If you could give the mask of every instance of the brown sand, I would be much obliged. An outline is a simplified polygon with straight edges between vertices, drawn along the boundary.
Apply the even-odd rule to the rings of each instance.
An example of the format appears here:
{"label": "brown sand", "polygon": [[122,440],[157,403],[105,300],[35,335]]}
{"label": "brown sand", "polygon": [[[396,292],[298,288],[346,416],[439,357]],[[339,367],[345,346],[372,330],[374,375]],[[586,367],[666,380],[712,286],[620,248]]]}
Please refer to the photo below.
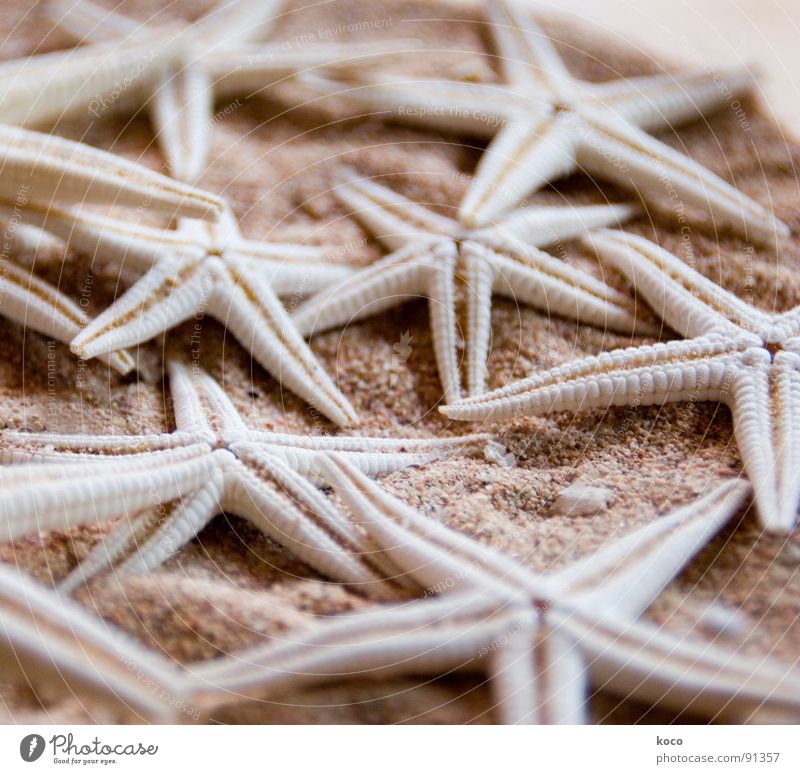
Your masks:
{"label": "brown sand", "polygon": [[[388,476],[387,488],[428,515],[513,555],[535,569],[553,568],[585,555],[741,470],[727,408],[705,403],[526,420],[497,428],[518,464],[507,469],[476,459],[449,460]],[[392,188],[450,213],[462,197],[481,150],[475,141],[366,119],[342,122],[337,106],[286,109],[287,85],[268,99],[242,100],[214,125],[212,161],[200,184],[229,197],[249,237],[349,245],[345,258],[365,262],[382,253],[328,192],[337,163],[347,162],[366,175],[385,175]],[[321,579],[240,519],[221,515],[195,541],[154,575],[130,580],[98,579],[76,594],[84,605],[152,647],[183,661],[207,657],[314,625],[314,619],[365,605],[356,594]],[[188,353],[194,322],[140,348],[142,377],[121,378],[91,363],[84,392],[76,390],[76,363],[65,348],[0,318],[0,418],[12,425],[43,423],[47,429],[141,432],[168,429],[172,421],[160,376],[164,353]],[[745,615],[751,626],[743,646],[750,652],[795,660],[799,645],[800,532],[787,539],[761,536],[751,513],[722,535],[655,602],[647,616],[683,634],[693,623],[695,606],[715,599]],[[424,302],[413,302],[354,326],[315,338],[312,346],[362,416],[365,434],[429,436],[462,432],[468,427],[450,425],[434,410],[440,398]],[[248,723],[489,722],[492,702],[482,677],[349,682],[226,710],[216,720]],[[336,28],[343,22],[391,20],[372,35],[417,37],[434,49],[456,49],[463,54],[440,52],[393,65],[407,73],[497,77],[479,14],[459,5],[421,2],[338,2],[282,19],[275,40]],[[795,171],[800,150],[749,102],[746,129],[731,109],[661,137],[729,180],[796,228],[800,219]],[[699,218],[684,241],[667,201],[661,213],[633,224],[630,229],[652,236],[727,288],[763,308],[785,309],[800,303],[800,245],[796,240],[778,252],[713,230]],[[490,371],[490,387],[572,358],[628,344],[631,339],[547,316],[496,298]],[[199,357],[253,426],[293,431],[335,432],[257,366],[221,325],[205,320]],[[579,29],[548,25],[573,71],[592,81],[655,72],[659,64]],[[84,528],[19,541],[1,548],[0,559],[21,565],[46,583],[62,578],[106,530]],[[94,122],[66,122],[55,130],[161,169],[147,117],[109,116]],[[0,26],[6,33],[0,55],[8,58],[69,45],[35,6],[10,0],[0,8]],[[35,270],[75,298],[88,297],[93,310],[103,309],[119,289],[115,273],[70,254],[64,264],[38,262]],[[607,510],[589,518],[556,515],[551,504],[560,490],[584,475],[615,492]],[[0,688],[0,707],[11,723],[33,719],[90,720],[91,713],[73,704],[41,707],[23,685]],[[601,693],[592,699],[593,720],[609,722],[663,722],[693,720]],[[532,198],[541,202],[619,200],[620,192],[577,176]],[[393,346],[408,330],[413,351],[406,363],[392,363]],[[125,9],[145,20],[161,5],[154,0],[132,0]],[[594,259],[570,245],[565,260],[602,274]],[[164,16],[197,15],[208,4],[184,2],[171,4]],[[364,36],[342,32],[328,40]]]}

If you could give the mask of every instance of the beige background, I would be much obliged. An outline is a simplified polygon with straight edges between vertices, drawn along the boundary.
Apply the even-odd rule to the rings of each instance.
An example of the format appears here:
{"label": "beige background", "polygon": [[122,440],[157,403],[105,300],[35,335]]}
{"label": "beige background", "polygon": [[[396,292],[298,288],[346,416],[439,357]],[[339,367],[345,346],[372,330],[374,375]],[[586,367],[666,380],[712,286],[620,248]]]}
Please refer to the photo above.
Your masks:
{"label": "beige background", "polygon": [[743,65],[756,68],[761,72],[760,82],[767,104],[786,128],[797,138],[800,134],[800,0],[550,0],[537,3],[542,9],[588,20],[606,31],[642,47],[642,53],[667,60],[716,68]]}

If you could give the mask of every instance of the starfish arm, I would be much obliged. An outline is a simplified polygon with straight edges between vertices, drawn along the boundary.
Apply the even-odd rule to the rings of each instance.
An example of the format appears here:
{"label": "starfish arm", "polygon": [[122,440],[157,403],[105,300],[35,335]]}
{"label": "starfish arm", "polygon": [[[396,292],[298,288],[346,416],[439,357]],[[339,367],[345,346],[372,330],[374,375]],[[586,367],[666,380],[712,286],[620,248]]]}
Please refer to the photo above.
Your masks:
{"label": "starfish arm", "polygon": [[472,396],[483,392],[491,329],[491,300],[494,293],[531,306],[549,315],[554,314],[584,323],[627,333],[643,331],[644,326],[636,321],[635,308],[628,298],[598,280],[542,252],[519,243],[515,245],[507,244],[502,251],[477,242],[463,242],[462,256],[467,284],[466,294],[468,315],[467,350],[468,366],[468,385]]}
{"label": "starfish arm", "polygon": [[0,604],[3,610],[3,621],[0,627],[0,671],[4,680],[21,679],[37,688],[41,687],[48,696],[55,694],[81,698],[81,702],[104,706],[140,721],[175,722],[177,714],[189,707],[185,700],[191,683],[168,662],[86,612],[82,607],[23,577],[20,571],[4,565],[0,567]]}
{"label": "starfish arm", "polygon": [[[67,345],[90,323],[90,319],[74,301],[40,278],[8,261],[3,261],[0,276],[0,313],[5,317]],[[129,353],[121,351],[101,356],[101,360],[123,375],[135,368],[135,361]]]}
{"label": "starfish arm", "polygon": [[752,91],[755,82],[753,74],[744,68],[721,72],[690,74],[669,74],[621,79],[589,86],[592,96],[628,122],[646,131],[652,131],[682,125],[731,104],[738,97],[744,97]]}
{"label": "starfish arm", "polygon": [[568,175],[577,169],[575,156],[577,145],[574,128],[574,117],[570,114],[544,113],[537,116],[529,111],[513,118],[498,132],[482,156],[460,209],[460,220],[470,227],[485,227],[497,223],[504,213],[519,203],[524,197],[540,188],[552,179]]}
{"label": "starfish arm", "polygon": [[401,674],[434,673],[455,668],[475,668],[489,643],[513,629],[521,618],[519,610],[503,609],[497,597],[484,596],[484,600],[453,594],[442,600],[428,600],[405,607],[390,606],[376,613],[371,611],[318,627],[299,641],[283,646],[259,647],[240,655],[238,661],[226,660],[195,666],[193,670],[200,680],[205,680],[211,687],[198,692],[197,702],[211,705],[254,697],[272,696],[289,689],[333,679],[373,677],[384,677]]}
{"label": "starfish arm", "polygon": [[358,177],[352,170],[346,169],[339,173],[345,183],[333,189],[337,199],[379,240],[391,250],[398,250],[412,243],[420,243],[435,237],[454,237],[460,232],[458,221],[440,215],[384,186],[367,179]]}
{"label": "starfish arm", "polygon": [[81,358],[90,358],[128,346],[147,341],[188,319],[203,309],[211,291],[213,280],[201,255],[195,251],[187,251],[183,256],[176,256],[176,262],[159,262],[107,309],[96,318],[72,341],[71,350]]}
{"label": "starfish arm", "polygon": [[167,368],[177,430],[183,433],[216,439],[217,435],[211,424],[211,416],[222,437],[227,438],[244,436],[248,431],[240,415],[220,385],[206,372],[189,367],[175,360],[167,362]]}
{"label": "starfish arm", "polygon": [[3,125],[0,129],[0,159],[4,173],[0,179],[0,197],[13,202],[21,190],[26,191],[28,200],[35,205],[98,203],[132,207],[141,206],[158,213],[216,218],[222,210],[223,202],[213,195],[166,177],[122,158],[73,141]]}
{"label": "starfish arm", "polygon": [[[119,568],[119,573],[145,573],[155,570],[198,535],[202,530],[220,511],[220,502],[224,492],[224,476],[220,468],[213,468],[209,473],[207,481],[177,504],[166,520],[138,547],[135,540],[130,540],[125,547],[132,551],[124,551],[128,555]],[[134,538],[128,526],[123,524],[122,529],[127,531],[131,538]]]}
{"label": "starfish arm", "polygon": [[202,172],[208,155],[211,128],[213,121],[213,95],[212,84],[206,73],[197,65],[189,64],[178,69],[166,71],[154,93],[150,111],[154,129],[172,177],[187,182],[194,182]]}
{"label": "starfish arm", "polygon": [[356,274],[355,269],[345,265],[328,262],[318,263],[301,261],[290,257],[286,260],[277,260],[273,261],[262,259],[252,264],[253,270],[263,272],[268,276],[270,285],[278,296],[297,298],[320,291],[335,283],[342,283]]}
{"label": "starfish arm", "polygon": [[322,457],[322,475],[354,512],[362,515],[361,523],[375,543],[400,570],[429,592],[438,593],[462,588],[501,594],[508,599],[531,593],[546,595],[544,581],[507,557],[417,512],[386,492],[357,470],[333,454]]}
{"label": "starfish arm", "polygon": [[474,232],[470,235],[471,239],[501,247],[508,237],[534,247],[556,245],[581,235],[588,230],[614,225],[618,226],[639,213],[641,208],[632,204],[621,203],[606,205],[543,207],[545,206],[530,206],[517,209],[504,218],[494,226]]}
{"label": "starfish arm", "polygon": [[745,656],[721,646],[675,636],[652,624],[609,616],[600,620],[572,614],[558,615],[561,619],[561,626],[576,639],[589,667],[594,686],[609,689],[622,696],[636,695],[639,699],[674,708],[681,712],[702,711],[713,716],[740,718],[765,706],[796,714],[800,706],[800,680],[795,669],[774,659]]}
{"label": "starfish arm", "polygon": [[358,272],[343,283],[331,286],[304,302],[292,315],[292,320],[299,331],[307,336],[372,316],[425,293],[429,272],[438,270],[437,257],[430,245],[410,245],[387,256]]}
{"label": "starfish arm", "polygon": [[[15,221],[12,214],[9,219],[0,221],[0,231],[4,236],[5,240],[3,254],[5,258],[22,261],[34,265],[37,259],[48,262],[63,259],[65,246],[63,241],[51,234],[35,226]],[[0,211],[5,213],[8,209],[0,205]]]}
{"label": "starfish arm", "polygon": [[577,128],[578,141],[577,158],[579,166],[594,174],[633,189],[646,199],[651,196],[663,198],[672,191],[685,202],[703,209],[713,218],[743,234],[762,239],[788,236],[790,230],[761,205],[743,194],[716,175],[684,155],[622,120],[611,111],[583,110]]}
{"label": "starfish arm", "polygon": [[686,506],[682,507],[619,539],[590,557],[577,562],[552,576],[551,581],[561,598],[587,611],[600,610],[635,618],[642,614],[664,588],[744,505],[752,489],[746,482],[731,479]]}
{"label": "starfish arm", "polygon": [[637,347],[605,353],[552,369],[483,395],[465,399],[453,405],[440,407],[440,411],[451,418],[466,421],[510,419],[521,416],[541,416],[554,411],[581,411],[619,406],[644,406],[691,400],[727,401],[731,399],[729,385],[735,375],[742,352],[753,346],[753,339],[745,336],[735,339],[727,339],[714,334],[698,339]]}
{"label": "starfish arm", "polygon": [[120,459],[107,459],[100,462],[69,465],[55,464],[39,464],[14,466],[0,470],[0,508],[3,514],[1,528],[3,541],[11,541],[32,532],[53,529],[64,529],[91,521],[100,522],[135,513],[153,505],[155,496],[161,501],[172,500],[202,485],[209,475],[211,462],[203,445],[159,452],[139,457],[130,455]]}
{"label": "starfish arm", "polygon": [[556,724],[582,724],[586,722],[586,669],[582,655],[572,640],[561,632],[535,625],[531,630],[518,627],[508,632],[490,661],[491,687],[501,723],[510,725],[521,724],[551,725]]}
{"label": "starfish arm", "polygon": [[197,246],[174,231],[125,221],[76,208],[68,209],[53,207],[28,207],[20,214],[25,222],[56,236],[77,251],[104,262],[116,261],[125,266],[131,265],[134,269],[144,271],[150,269],[160,259],[171,259],[175,252]]}
{"label": "starfish arm", "polygon": [[507,0],[493,0],[487,4],[487,14],[499,59],[499,63],[506,83],[520,87],[545,89],[560,92],[573,80],[562,59],[558,54],[550,37],[545,34],[528,13],[521,13],[514,3]]}
{"label": "starfish arm", "polygon": [[[64,595],[69,595],[84,584],[116,563],[131,551],[133,547],[143,541],[152,529],[158,514],[158,510],[152,509],[136,515],[131,515],[123,519],[121,524],[108,535],[91,548],[87,555],[70,572],[58,585],[58,591]],[[163,508],[167,509],[175,507],[176,503],[172,503],[168,506],[160,506],[159,510]]]}
{"label": "starfish arm", "polygon": [[100,456],[114,457],[126,454],[137,454],[189,445],[196,442],[199,438],[179,433],[172,433],[141,435],[112,435],[68,434],[41,432],[4,431],[0,436],[3,443],[0,452],[0,464],[4,465],[35,461],[44,462],[52,461],[81,462],[96,459]]}
{"label": "starfish arm", "polygon": [[773,413],[776,429],[778,478],[779,482],[779,515],[775,523],[770,522],[767,526],[773,527],[778,530],[788,530],[796,524],[800,497],[800,423],[797,418],[800,417],[800,352],[779,352],[775,357],[773,368]]}
{"label": "starfish arm", "polygon": [[[121,47],[101,45],[37,56],[31,59],[0,63],[0,100],[4,122],[17,125],[34,126],[89,114],[95,117],[110,109],[116,110],[127,105],[143,91],[149,91],[157,81],[160,70],[173,60],[174,56],[158,37],[144,44]],[[119,93],[120,83],[128,83],[124,93]]]}
{"label": "starfish arm", "polygon": [[218,52],[201,57],[200,64],[211,79],[216,93],[225,95],[258,93],[297,73],[304,73],[321,70],[339,77],[358,77],[366,69],[375,66],[377,59],[381,65],[389,58],[397,55],[402,56],[419,48],[417,41],[409,38],[374,42],[352,42],[345,44],[317,44],[292,49],[286,48],[286,44],[253,44],[231,51]]}
{"label": "starfish arm", "polygon": [[230,457],[226,478],[226,490],[223,509],[247,519],[268,536],[286,548],[301,561],[331,580],[351,586],[369,596],[396,596],[396,590],[390,586],[360,557],[332,537],[330,533],[306,515],[291,499],[281,492],[269,471],[244,465],[227,452]]}
{"label": "starfish arm", "polygon": [[271,288],[245,267],[228,261],[217,270],[219,280],[209,301],[209,312],[222,322],[262,366],[286,387],[340,426],[358,424],[358,417],[353,408],[325,371],[296,328],[292,320]]}
{"label": "starfish arm", "polygon": [[800,406],[800,356],[790,352],[778,352],[773,363],[766,349],[754,349],[746,353],[731,385],[731,398],[727,401],[732,409],[736,439],[746,471],[755,491],[755,500],[761,523],[766,530],[776,532],[789,532],[796,524],[800,491],[800,476],[797,463],[800,458],[800,432],[797,419]]}
{"label": "starfish arm", "polygon": [[479,434],[433,439],[417,439],[407,438],[391,439],[348,436],[300,436],[250,430],[240,436],[243,441],[267,446],[294,470],[319,484],[324,483],[320,476],[319,464],[320,452],[328,452],[345,460],[364,474],[373,477],[391,473],[406,467],[425,464],[485,444],[494,437],[489,434]]}
{"label": "starfish arm", "polygon": [[614,230],[599,230],[585,235],[583,241],[597,253],[602,260],[622,273],[638,294],[642,295],[658,317],[684,336],[691,337],[703,335],[715,330],[725,331],[732,335],[744,330],[765,338],[772,323],[771,317],[726,291],[653,242],[636,235]]}
{"label": "starfish arm", "polygon": [[387,115],[400,122],[448,132],[463,132],[477,137],[490,138],[496,134],[497,128],[525,109],[531,110],[531,99],[509,94],[503,85],[471,83],[442,80],[421,80],[401,81],[385,76],[355,83],[335,80],[312,73],[298,75],[298,81],[319,98],[338,97],[346,99],[367,115]]}
{"label": "starfish arm", "polygon": [[434,352],[439,376],[446,403],[461,398],[461,381],[458,358],[458,322],[456,308],[456,281],[455,277],[458,255],[454,243],[444,242],[433,247],[434,260],[438,269],[430,272],[428,293],[430,325]]}

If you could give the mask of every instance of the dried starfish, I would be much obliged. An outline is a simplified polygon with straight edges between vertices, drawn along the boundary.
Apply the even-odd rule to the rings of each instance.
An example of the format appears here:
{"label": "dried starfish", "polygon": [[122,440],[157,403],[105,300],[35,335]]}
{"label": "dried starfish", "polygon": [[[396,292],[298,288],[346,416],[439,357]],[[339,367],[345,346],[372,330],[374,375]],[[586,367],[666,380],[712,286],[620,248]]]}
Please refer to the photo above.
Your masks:
{"label": "dried starfish", "polygon": [[328,288],[299,307],[292,318],[301,332],[307,335],[372,315],[419,295],[429,298],[430,324],[439,374],[447,401],[457,400],[461,392],[457,349],[456,276],[465,280],[467,331],[466,347],[468,392],[474,395],[483,391],[491,331],[492,293],[499,294],[552,313],[626,332],[636,330],[635,311],[628,298],[593,277],[535,248],[562,241],[593,227],[612,224],[630,216],[636,209],[628,205],[532,208],[519,210],[494,227],[472,232],[457,221],[415,203],[385,187],[345,171],[345,184],[336,189],[337,197],[393,252],[355,276]]}
{"label": "dried starfish", "polygon": [[500,389],[441,408],[449,418],[471,421],[623,406],[658,405],[670,402],[720,401],[732,410],[736,438],[746,471],[752,483],[761,524],[770,531],[788,531],[795,525],[800,497],[800,307],[781,314],[770,314],[755,308],[708,280],[675,256],[640,236],[605,229],[584,237],[605,262],[621,271],[661,319],[688,339],[617,350],[557,367]]}
{"label": "dried starfish", "polygon": [[295,42],[252,43],[267,33],[286,5],[286,0],[222,0],[207,14],[192,24],[159,26],[138,21],[85,0],[64,0],[51,4],[51,15],[61,28],[81,42],[90,42],[92,51],[103,44],[123,44],[122,55],[130,59],[138,51],[169,35],[165,48],[173,53],[153,79],[138,78],[139,103],[149,107],[155,131],[172,175],[182,180],[195,180],[203,170],[209,147],[209,135],[215,120],[214,97],[252,96],[299,71],[318,68],[349,74],[368,64],[374,66],[375,58],[409,50],[414,42],[401,40],[380,44],[365,42],[360,43],[299,45]]}
{"label": "dried starfish", "polygon": [[175,231],[133,224],[80,211],[51,208],[29,210],[23,214],[27,223],[47,230],[80,251],[144,272],[139,280],[72,340],[72,351],[83,358],[91,358],[146,341],[191,318],[201,319],[206,313],[220,321],[274,378],[339,425],[356,424],[359,418],[295,328],[277,295],[308,293],[352,272],[347,267],[326,262],[326,248],[244,240],[233,215],[228,209],[215,224],[183,218]]}
{"label": "dried starfish", "polygon": [[61,696],[77,698],[81,704],[112,710],[115,717],[123,715],[134,721],[175,722],[183,712],[195,712],[186,701],[191,680],[173,664],[89,614],[78,605],[39,585],[15,568],[0,564],[0,676],[4,680],[22,680],[33,689],[39,698],[48,701]]}
{"label": "dried starfish", "polygon": [[598,687],[684,711],[702,711],[712,716],[748,715],[764,706],[796,714],[800,707],[800,677],[791,666],[773,659],[746,657],[725,647],[675,635],[640,619],[641,614],[683,567],[743,505],[750,487],[730,480],[697,501],[619,539],[597,553],[553,574],[535,574],[512,559],[417,513],[387,496],[362,476],[328,460],[331,480],[350,507],[370,517],[363,525],[392,562],[431,593],[447,592],[436,598],[372,609],[323,626],[291,643],[258,647],[189,668],[205,686],[195,700],[200,708],[269,695],[330,679],[414,673],[439,673],[459,668],[488,670],[502,722],[574,723],[586,721],[587,680]]}
{"label": "dried starfish", "polygon": [[328,452],[348,466],[374,476],[456,452],[466,444],[487,440],[487,436],[470,436],[436,440],[392,439],[328,436],[302,436],[250,430],[217,383],[209,376],[173,362],[168,367],[177,429],[171,433],[135,436],[105,436],[4,432],[2,461],[12,465],[0,469],[0,506],[3,540],[11,540],[34,531],[65,528],[82,523],[123,519],[123,524],[95,548],[61,585],[67,592],[123,557],[119,572],[139,572],[155,569],[199,533],[214,516],[224,510],[247,519],[322,574],[374,594],[388,591],[374,564],[386,575],[386,564],[376,557],[365,534],[316,489],[327,481],[320,465],[321,452]]}
{"label": "dried starfish", "polygon": [[[222,203],[216,197],[194,188],[171,180],[140,166],[81,144],[27,130],[0,126],[0,161],[3,171],[0,181],[0,213],[6,220],[0,282],[0,315],[68,344],[89,324],[90,320],[80,306],[49,284],[10,260],[33,245],[38,234],[25,228],[21,222],[29,211],[43,212],[55,204],[114,203],[121,206],[147,208],[158,213],[215,216],[222,210]],[[121,373],[128,373],[135,364],[126,352],[102,353],[102,359]]]}
{"label": "dried starfish", "polygon": [[332,81],[321,76],[303,76],[306,83],[324,94],[343,94],[367,109],[385,111],[399,120],[445,130],[463,132],[492,140],[478,166],[474,181],[461,206],[461,221],[471,226],[487,226],[527,195],[553,180],[580,170],[632,189],[646,200],[662,201],[673,195],[739,231],[764,239],[787,235],[788,228],[760,205],[697,163],[647,134],[648,130],[670,128],[728,104],[731,98],[749,93],[753,80],[747,72],[716,74],[650,76],[595,84],[581,81],[571,75],[551,42],[530,17],[506,0],[488,2],[488,15],[505,84],[469,83],[444,80],[400,80],[396,77],[374,76],[357,84]]}

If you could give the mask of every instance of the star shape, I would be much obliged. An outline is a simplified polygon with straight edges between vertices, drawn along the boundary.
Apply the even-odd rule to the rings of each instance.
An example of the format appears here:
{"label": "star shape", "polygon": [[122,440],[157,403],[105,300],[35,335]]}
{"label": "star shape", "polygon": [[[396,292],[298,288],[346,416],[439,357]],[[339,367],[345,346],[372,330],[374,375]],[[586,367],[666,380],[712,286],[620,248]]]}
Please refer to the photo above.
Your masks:
{"label": "star shape", "polygon": [[[104,96],[120,81],[120,74],[133,74],[133,99],[148,107],[154,129],[171,174],[178,179],[194,181],[203,171],[208,153],[210,133],[215,121],[214,97],[252,96],[298,72],[320,68],[336,73],[351,74],[366,66],[374,67],[376,59],[408,51],[415,42],[398,39],[387,44],[364,42],[299,44],[295,41],[254,42],[267,33],[286,8],[286,0],[222,0],[207,14],[191,24],[160,24],[140,22],[86,0],[51,3],[51,15],[60,28],[82,43],[89,43],[90,56],[102,60],[93,76],[97,84],[94,91],[87,91],[80,79],[87,65],[79,56],[61,78],[65,82],[61,89],[75,111],[82,101],[96,115],[120,101]],[[55,102],[49,111],[37,100],[36,121],[60,116],[65,107]],[[25,94],[17,95],[17,113],[25,120]],[[107,55],[108,46],[117,46],[120,54],[115,58]],[[23,77],[27,77],[24,63],[19,65]],[[30,66],[38,69],[35,59]]]}
{"label": "star shape", "polygon": [[319,464],[324,452],[365,475],[376,476],[460,451],[465,445],[486,442],[489,436],[477,435],[440,439],[390,439],[358,437],[292,435],[249,429],[219,385],[206,373],[173,361],[167,366],[176,424],[175,432],[151,435],[115,436],[14,432],[3,433],[0,475],[0,537],[7,541],[35,532],[119,519],[124,523],[96,546],[60,586],[66,593],[116,562],[118,573],[152,571],[192,540],[218,513],[225,511],[245,518],[319,573],[373,595],[397,594],[396,572],[374,551],[367,536],[317,489],[327,483],[326,470]]}
{"label": "star shape", "polygon": [[750,487],[731,479],[694,502],[622,537],[598,552],[563,569],[547,574],[532,573],[518,562],[402,505],[361,476],[330,460],[331,478],[343,498],[367,517],[362,523],[388,558],[425,590],[425,599],[379,607],[326,623],[290,642],[256,647],[188,668],[204,686],[194,703],[207,709],[248,697],[261,698],[327,680],[426,673],[439,674],[457,669],[488,671],[495,704],[502,723],[585,723],[589,683],[617,693],[683,711],[690,707],[714,717],[748,716],[764,707],[795,713],[800,709],[800,677],[792,666],[774,659],[745,656],[727,647],[677,635],[641,619],[641,614],[686,564],[746,502]]}
{"label": "star shape", "polygon": [[597,279],[536,248],[576,236],[589,228],[618,223],[637,211],[630,205],[522,208],[491,228],[472,231],[460,222],[430,210],[373,181],[362,179],[344,170],[344,184],[335,189],[337,196],[383,244],[394,251],[361,272],[329,287],[299,306],[292,319],[302,334],[309,335],[367,317],[421,295],[429,299],[430,324],[438,370],[446,400],[457,400],[461,393],[457,340],[456,279],[465,282],[467,383],[469,395],[483,392],[491,334],[492,294],[498,294],[551,313],[624,332],[647,329],[635,320],[634,308],[628,298]]}
{"label": "star shape", "polygon": [[[140,166],[82,144],[22,129],[0,126],[0,163],[4,172],[0,179],[0,218],[5,220],[3,252],[0,258],[0,313],[4,317],[68,345],[91,322],[81,306],[19,262],[22,256],[39,245],[43,235],[21,222],[33,212],[46,212],[51,206],[111,202],[124,207],[146,207],[157,213],[215,217],[222,208],[222,202],[212,195],[165,177]],[[101,359],[123,374],[134,368],[134,361],[127,352],[101,353]]]}
{"label": "star shape", "polygon": [[496,84],[435,80],[399,80],[396,76],[376,75],[349,84],[317,76],[303,76],[306,83],[322,94],[342,94],[367,109],[385,112],[401,121],[452,132],[458,131],[490,140],[461,206],[460,219],[472,227],[489,225],[530,194],[554,180],[578,171],[630,188],[648,202],[674,195],[683,203],[698,207],[720,222],[759,240],[788,235],[788,228],[760,205],[696,162],[649,135],[648,131],[671,128],[721,107],[752,90],[752,77],[744,72],[649,76],[594,84],[572,77],[551,41],[527,13],[521,12],[511,0],[492,0],[487,3],[488,19],[505,83]]}
{"label": "star shape", "polygon": [[227,208],[216,223],[208,223],[193,219],[180,219],[177,229],[163,229],[121,221],[83,211],[52,208],[27,212],[27,222],[63,239],[75,249],[144,272],[138,281],[79,333],[71,342],[72,352],[83,358],[92,358],[144,342],[193,317],[199,321],[206,314],[220,321],[270,374],[287,388],[339,425],[357,424],[358,418],[354,409],[332,381],[293,324],[277,294],[306,294],[351,273],[349,268],[329,262],[327,248],[279,243],[263,243],[243,238],[233,214]]}
{"label": "star shape", "polygon": [[735,435],[745,468],[755,491],[755,500],[762,525],[770,531],[789,531],[795,525],[800,497],[800,307],[778,314],[763,312],[716,285],[667,251],[639,236],[612,230],[600,230],[584,237],[604,262],[620,271],[661,319],[686,339],[612,351],[563,365],[477,397],[464,400],[439,409],[450,418],[471,421],[623,406],[658,405],[670,402],[712,401],[725,403],[732,411]]}
{"label": "star shape", "polygon": [[0,563],[0,666],[4,680],[14,679],[23,682],[34,690],[38,699],[48,702],[60,699],[75,699],[91,708],[100,707],[130,721],[175,722],[183,711],[194,711],[188,703],[191,680],[170,661],[143,647],[137,642],[84,610],[80,605],[55,593],[34,581],[20,570]]}

